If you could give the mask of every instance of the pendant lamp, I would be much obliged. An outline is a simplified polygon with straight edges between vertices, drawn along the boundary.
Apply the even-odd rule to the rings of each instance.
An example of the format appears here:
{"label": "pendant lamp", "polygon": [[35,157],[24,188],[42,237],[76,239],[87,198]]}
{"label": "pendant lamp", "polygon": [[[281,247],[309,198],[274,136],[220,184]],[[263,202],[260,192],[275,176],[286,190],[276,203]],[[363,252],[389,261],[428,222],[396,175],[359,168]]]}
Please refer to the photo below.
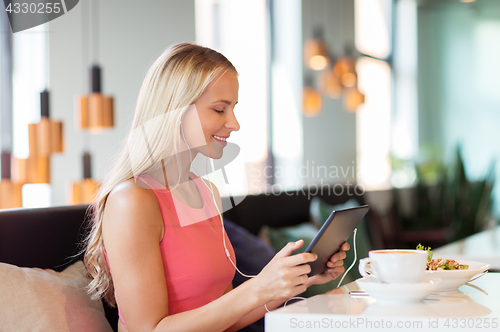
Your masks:
{"label": "pendant lamp", "polygon": [[12,179],[11,174],[11,153],[7,152],[1,152],[1,169],[0,192],[0,209],[11,208],[18,208],[22,207],[22,184]]}
{"label": "pendant lamp", "polygon": [[83,180],[78,182],[73,182],[71,185],[70,196],[69,198],[70,204],[84,204],[91,203],[94,198],[98,188],[99,188],[99,184],[92,179],[91,174],[91,157],[89,152],[85,152],[82,157],[83,165]]}
{"label": "pendant lamp", "polygon": [[[99,6],[99,1],[93,0],[88,1],[89,7],[89,34],[90,38],[89,47],[82,45],[82,49],[89,49],[90,56],[92,65],[90,69],[90,92],[88,95],[78,96],[75,103],[77,114],[77,127],[83,130],[88,130],[97,132],[114,127],[114,102],[112,97],[103,94],[101,81],[102,75],[102,70],[98,63],[99,51]],[[88,30],[84,26],[85,18],[82,11],[82,33]],[[85,39],[82,35],[82,41]]]}
{"label": "pendant lamp", "polygon": [[341,97],[342,93],[342,85],[341,80],[335,73],[333,69],[331,69],[322,73],[320,77],[320,89],[322,93],[333,99],[337,99]]}
{"label": "pendant lamp", "polygon": [[348,56],[338,58],[335,62],[334,67],[334,71],[336,75],[340,78],[343,86],[349,88],[356,86],[357,82],[357,75],[355,69],[355,58]]}
{"label": "pendant lamp", "polygon": [[22,184],[31,183],[50,183],[50,161],[49,157],[45,157],[35,156],[30,155],[27,159],[15,159],[14,163],[16,164],[17,173],[13,174],[13,178],[18,182]]}
{"label": "pendant lamp", "polygon": [[49,92],[45,90],[40,93],[41,111],[41,115],[40,122],[36,124],[29,124],[29,134],[30,156],[35,155],[41,157],[48,157],[53,153],[59,153],[64,151],[63,142],[63,127],[62,122],[52,121],[49,116]]}
{"label": "pendant lamp", "polygon": [[312,117],[317,115],[321,112],[322,108],[322,97],[318,90],[313,86],[312,82],[312,78],[308,77],[305,82],[303,90],[303,115],[307,117]]}
{"label": "pendant lamp", "polygon": [[114,126],[113,107],[114,102],[112,97],[101,94],[101,68],[97,65],[93,65],[90,71],[91,83],[91,93],[86,96],[80,96],[77,101],[77,106],[79,115],[77,118],[80,120],[79,125],[79,129],[86,129],[94,131],[98,131],[104,129],[111,128]]}
{"label": "pendant lamp", "polygon": [[344,89],[344,99],[343,97],[344,107],[350,112],[355,112],[357,109],[357,107],[365,102],[365,96],[356,87],[348,89]]}
{"label": "pendant lamp", "polygon": [[28,124],[29,148],[29,157],[25,159],[19,159],[16,161],[17,165],[17,180],[22,183],[50,183],[50,154],[64,152],[63,135],[63,126],[62,122],[54,121],[50,118],[49,104],[49,92],[45,90],[40,93],[41,115],[40,122],[35,124]]}
{"label": "pendant lamp", "polygon": [[328,54],[323,35],[323,29],[319,26],[315,28],[313,34],[313,38],[306,41],[304,45],[304,59],[305,63],[310,69],[318,71],[324,69],[328,66],[329,62]]}

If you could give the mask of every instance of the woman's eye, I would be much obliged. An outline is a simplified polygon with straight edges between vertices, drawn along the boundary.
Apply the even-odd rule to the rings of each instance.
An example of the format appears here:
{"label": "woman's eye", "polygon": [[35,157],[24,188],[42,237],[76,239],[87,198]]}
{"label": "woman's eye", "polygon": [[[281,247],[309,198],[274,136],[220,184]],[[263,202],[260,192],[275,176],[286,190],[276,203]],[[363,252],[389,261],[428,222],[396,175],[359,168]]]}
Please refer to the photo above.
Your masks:
{"label": "woman's eye", "polygon": [[224,111],[225,110],[220,110],[214,109],[214,111],[216,111],[218,113],[223,113]]}

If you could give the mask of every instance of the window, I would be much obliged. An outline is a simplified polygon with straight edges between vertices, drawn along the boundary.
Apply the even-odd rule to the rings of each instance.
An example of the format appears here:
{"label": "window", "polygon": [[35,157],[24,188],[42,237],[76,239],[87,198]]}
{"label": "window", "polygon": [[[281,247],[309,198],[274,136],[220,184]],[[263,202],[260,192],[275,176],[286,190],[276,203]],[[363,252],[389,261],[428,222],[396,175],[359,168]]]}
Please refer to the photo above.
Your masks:
{"label": "window", "polygon": [[[216,183],[222,195],[246,195],[246,193],[257,193],[265,190],[265,178],[264,174],[267,155],[268,138],[267,107],[267,87],[266,60],[267,53],[266,38],[266,9],[264,0],[250,1],[215,0],[196,0],[196,33],[197,43],[214,49],[225,55],[233,64],[239,72],[239,102],[235,109],[235,114],[240,124],[240,131],[232,133],[229,141],[237,144],[240,148],[239,156],[224,167],[226,175],[220,170],[209,175],[211,181]],[[203,167],[203,162],[195,160],[195,167]]]}
{"label": "window", "polygon": [[[12,140],[11,119],[12,114],[11,109],[11,89],[12,87],[10,81],[11,78],[10,69],[12,59],[11,54],[11,37],[8,19],[5,11],[0,14],[0,129],[0,136],[1,150],[2,154],[6,152],[11,153],[12,149],[11,140]],[[3,170],[2,177],[6,176],[6,170]]]}
{"label": "window", "polygon": [[357,135],[357,155],[359,171],[358,174],[360,183],[364,185],[366,189],[372,190],[383,189],[390,186],[390,182],[391,168],[389,156],[390,152],[391,98],[391,68],[385,61],[365,57],[358,60],[357,65],[357,70],[359,78],[358,86],[360,90],[365,92],[365,103],[358,107],[356,119]]}
{"label": "window", "polygon": [[[361,106],[357,114],[358,134],[358,156],[360,168],[360,181],[369,189],[383,189],[390,186],[405,187],[413,184],[416,178],[415,170],[409,163],[405,163],[402,169],[391,169],[391,157],[402,160],[412,160],[418,155],[418,107],[417,82],[417,0],[356,0],[356,47],[364,56],[358,61],[358,72],[361,84],[366,97],[366,104]],[[392,17],[396,18],[393,23]]]}
{"label": "window", "polygon": [[[48,87],[48,51],[49,23],[47,23],[13,34],[13,46],[13,157],[25,160],[29,155],[28,130],[28,124],[32,123],[36,123],[40,121],[40,92]],[[51,184],[25,184],[23,187],[23,207],[28,207],[30,208],[51,206]]]}

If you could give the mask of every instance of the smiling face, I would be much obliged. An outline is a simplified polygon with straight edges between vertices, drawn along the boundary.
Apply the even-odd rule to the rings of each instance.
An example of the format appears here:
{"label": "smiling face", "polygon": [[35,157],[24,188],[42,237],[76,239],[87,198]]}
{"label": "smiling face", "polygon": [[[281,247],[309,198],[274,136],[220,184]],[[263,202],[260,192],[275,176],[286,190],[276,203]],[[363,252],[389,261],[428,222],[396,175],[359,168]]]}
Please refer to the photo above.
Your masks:
{"label": "smiling face", "polygon": [[216,77],[207,87],[201,96],[194,103],[195,108],[190,108],[184,115],[182,121],[182,127],[185,138],[189,147],[194,154],[201,153],[206,156],[215,159],[221,158],[224,146],[232,131],[237,131],[240,127],[234,115],[234,108],[238,100],[238,91],[239,85],[236,75],[230,71],[226,71],[225,73]]}

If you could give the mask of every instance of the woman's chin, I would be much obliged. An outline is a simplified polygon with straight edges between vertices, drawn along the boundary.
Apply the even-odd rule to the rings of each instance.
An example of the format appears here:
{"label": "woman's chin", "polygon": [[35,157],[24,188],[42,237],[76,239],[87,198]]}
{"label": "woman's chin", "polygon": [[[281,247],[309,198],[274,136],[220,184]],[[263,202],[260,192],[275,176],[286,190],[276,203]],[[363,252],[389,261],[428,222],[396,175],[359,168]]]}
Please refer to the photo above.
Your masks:
{"label": "woman's chin", "polygon": [[204,150],[205,151],[200,151],[202,155],[203,155],[208,158],[215,159],[221,159],[223,155],[223,150],[221,149],[209,149],[208,151]]}
{"label": "woman's chin", "polygon": [[208,148],[208,156],[207,154],[203,154],[206,156],[213,159],[218,159],[222,158],[223,154],[223,149],[225,148],[218,143],[215,143],[211,142]]}

